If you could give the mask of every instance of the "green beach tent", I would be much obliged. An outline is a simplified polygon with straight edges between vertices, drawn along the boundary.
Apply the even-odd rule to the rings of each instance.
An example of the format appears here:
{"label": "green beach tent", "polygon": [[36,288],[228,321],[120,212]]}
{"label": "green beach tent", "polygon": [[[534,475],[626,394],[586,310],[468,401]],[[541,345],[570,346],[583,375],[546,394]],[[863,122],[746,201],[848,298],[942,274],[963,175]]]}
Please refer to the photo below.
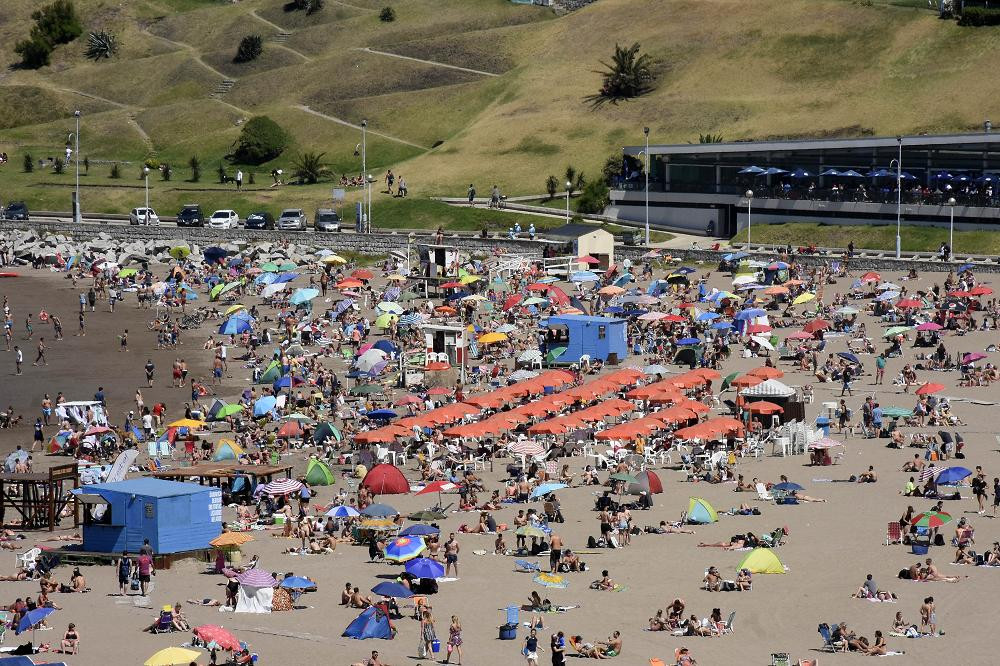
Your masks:
{"label": "green beach tent", "polygon": [[704,524],[718,522],[718,516],[716,510],[705,500],[701,498],[691,497],[689,500],[689,504],[685,520],[689,523]]}
{"label": "green beach tent", "polygon": [[747,568],[751,573],[770,574],[785,574],[787,571],[779,559],[773,551],[768,548],[756,548],[747,554],[737,568],[737,570]]}
{"label": "green beach tent", "polygon": [[306,475],[306,481],[313,486],[320,486],[333,485],[336,479],[326,463],[317,459],[311,459],[308,465]]}

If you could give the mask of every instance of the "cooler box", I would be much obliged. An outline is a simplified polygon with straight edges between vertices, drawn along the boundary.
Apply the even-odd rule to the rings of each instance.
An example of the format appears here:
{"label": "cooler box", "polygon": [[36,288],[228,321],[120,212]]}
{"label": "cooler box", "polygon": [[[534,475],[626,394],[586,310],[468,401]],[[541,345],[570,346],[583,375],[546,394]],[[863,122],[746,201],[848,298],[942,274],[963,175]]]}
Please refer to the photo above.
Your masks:
{"label": "cooler box", "polygon": [[517,636],[517,624],[504,624],[499,627],[499,640],[516,640]]}
{"label": "cooler box", "polygon": [[922,545],[914,543],[911,547],[912,554],[917,555],[926,555],[929,549],[927,545]]}

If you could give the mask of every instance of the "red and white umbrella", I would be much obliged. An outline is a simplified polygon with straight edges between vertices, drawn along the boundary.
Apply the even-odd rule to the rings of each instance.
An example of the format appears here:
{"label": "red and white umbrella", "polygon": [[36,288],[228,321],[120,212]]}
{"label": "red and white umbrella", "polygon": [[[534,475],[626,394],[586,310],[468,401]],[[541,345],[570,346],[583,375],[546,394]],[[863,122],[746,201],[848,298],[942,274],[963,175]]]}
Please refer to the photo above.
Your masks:
{"label": "red and white umbrella", "polygon": [[840,442],[827,437],[823,437],[815,442],[811,443],[808,448],[813,449],[826,449],[845,445]]}
{"label": "red and white umbrella", "polygon": [[280,496],[298,492],[302,487],[302,483],[294,479],[287,478],[272,481],[264,485],[259,487],[256,494],[267,494],[273,496]]}
{"label": "red and white umbrella", "polygon": [[925,467],[920,473],[918,477],[920,481],[925,481],[930,478],[935,477],[941,473],[945,468],[941,467],[937,467],[932,464],[932,465]]}
{"label": "red and white umbrella", "polygon": [[435,481],[428,484],[422,489],[414,494],[419,495],[436,492],[440,493],[450,491],[455,489],[459,486],[453,483],[445,481]]}
{"label": "red and white umbrella", "polygon": [[545,448],[539,443],[532,440],[523,440],[516,443],[509,448],[511,452],[518,455],[531,456],[535,456],[540,455],[545,452]]}

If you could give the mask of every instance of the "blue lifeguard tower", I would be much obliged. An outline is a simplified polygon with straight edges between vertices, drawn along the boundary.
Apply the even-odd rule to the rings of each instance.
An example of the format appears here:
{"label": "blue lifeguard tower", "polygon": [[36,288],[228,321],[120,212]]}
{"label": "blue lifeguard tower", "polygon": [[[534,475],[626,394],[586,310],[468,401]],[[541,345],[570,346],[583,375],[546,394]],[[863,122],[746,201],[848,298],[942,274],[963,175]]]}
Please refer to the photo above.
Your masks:
{"label": "blue lifeguard tower", "polygon": [[221,534],[222,524],[222,496],[221,489],[152,478],[139,478],[119,482],[88,485],[72,492],[85,506],[83,532],[83,550],[89,552],[119,553],[126,550],[135,554],[147,538],[156,554],[169,554],[209,548],[209,541]]}
{"label": "blue lifeguard tower", "polygon": [[622,319],[583,315],[560,315],[547,318],[544,347],[545,354],[558,347],[565,347],[565,351],[553,360],[557,365],[579,363],[582,356],[589,356],[591,360],[598,360],[614,363],[621,362],[628,354],[628,348],[626,332],[626,321]]}

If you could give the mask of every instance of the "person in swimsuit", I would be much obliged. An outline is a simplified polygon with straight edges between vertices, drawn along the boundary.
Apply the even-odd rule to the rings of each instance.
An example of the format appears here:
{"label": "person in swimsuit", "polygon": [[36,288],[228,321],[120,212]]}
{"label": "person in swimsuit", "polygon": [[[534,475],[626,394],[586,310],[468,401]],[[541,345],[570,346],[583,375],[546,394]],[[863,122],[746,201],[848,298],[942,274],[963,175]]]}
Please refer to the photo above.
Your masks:
{"label": "person in swimsuit", "polygon": [[457,652],[458,664],[461,666],[462,660],[462,639],[461,635],[462,629],[458,616],[454,615],[451,618],[451,623],[449,627],[449,636],[447,644],[447,652],[446,657],[443,663],[448,664],[453,652]]}

